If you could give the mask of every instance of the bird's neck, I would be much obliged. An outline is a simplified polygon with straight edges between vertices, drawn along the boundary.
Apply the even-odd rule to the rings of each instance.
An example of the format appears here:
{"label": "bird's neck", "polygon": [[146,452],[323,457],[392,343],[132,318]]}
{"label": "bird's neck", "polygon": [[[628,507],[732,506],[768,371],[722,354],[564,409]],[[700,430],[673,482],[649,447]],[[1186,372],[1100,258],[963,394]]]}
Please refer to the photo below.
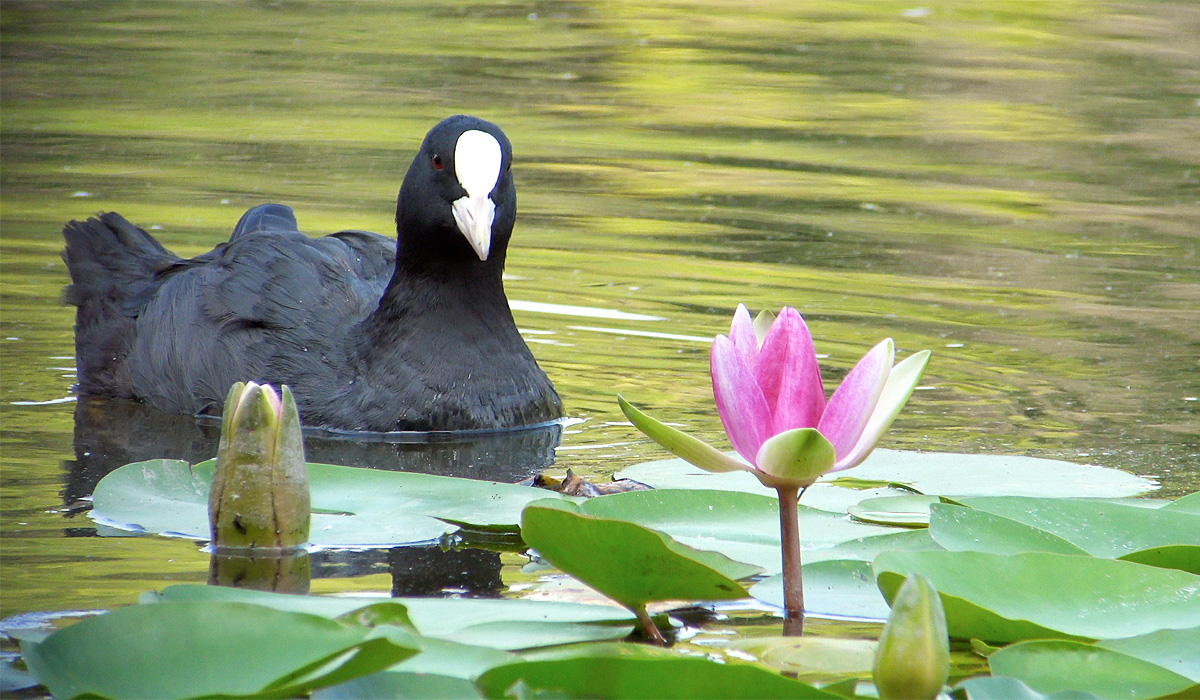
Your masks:
{"label": "bird's neck", "polygon": [[502,336],[510,333],[519,336],[505,296],[502,279],[503,251],[485,261],[471,260],[439,261],[407,259],[402,253],[397,260],[395,272],[380,301],[378,308],[364,320],[361,337],[373,339],[372,345],[390,345],[380,340],[387,338],[399,347],[407,347],[402,339],[416,335],[426,336],[422,343],[429,343],[428,337],[452,333],[468,319],[472,319]]}

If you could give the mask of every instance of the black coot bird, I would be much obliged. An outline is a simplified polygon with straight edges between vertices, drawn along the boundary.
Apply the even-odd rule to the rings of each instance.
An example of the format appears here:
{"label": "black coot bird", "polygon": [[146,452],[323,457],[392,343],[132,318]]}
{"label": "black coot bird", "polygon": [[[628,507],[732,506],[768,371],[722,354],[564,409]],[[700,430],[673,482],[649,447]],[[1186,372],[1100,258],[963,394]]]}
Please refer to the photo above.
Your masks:
{"label": "black coot bird", "polygon": [[560,398],[520,336],[503,292],[502,272],[516,214],[511,144],[493,123],[460,114],[440,122],[429,132],[402,183],[396,207],[397,241],[364,231],[344,231],[314,240],[299,232],[291,208],[272,203],[246,211],[229,241],[194,259],[179,258],[115,212],[64,226],[65,260],[72,279],[64,298],[76,307],[76,354],[80,389],[83,393],[137,399],[169,412],[218,414],[233,382],[251,380],[291,386],[306,426],[365,431],[497,429],[541,423],[562,417]]}

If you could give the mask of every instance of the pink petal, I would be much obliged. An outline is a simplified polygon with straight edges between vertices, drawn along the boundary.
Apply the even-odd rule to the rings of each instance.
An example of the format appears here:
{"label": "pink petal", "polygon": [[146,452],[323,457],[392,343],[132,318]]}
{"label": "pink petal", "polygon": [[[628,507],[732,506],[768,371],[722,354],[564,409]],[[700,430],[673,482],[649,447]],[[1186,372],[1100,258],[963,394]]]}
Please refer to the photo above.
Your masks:
{"label": "pink petal", "polygon": [[839,458],[849,453],[855,446],[875,408],[892,367],[894,359],[894,342],[889,338],[878,344],[860,360],[848,374],[830,399],[818,426],[819,431],[832,443]]}
{"label": "pink petal", "polygon": [[763,344],[756,369],[756,375],[772,413],[772,433],[780,433],[791,429],[816,427],[825,409],[826,404],[820,371],[811,334],[800,314],[793,308],[785,307],[775,321]]}
{"label": "pink petal", "polygon": [[719,415],[732,445],[742,457],[752,464],[762,443],[770,436],[770,413],[765,399],[754,378],[753,372],[731,340],[723,336],[718,336],[713,343],[711,355],[711,367],[714,395]]}
{"label": "pink petal", "polygon": [[739,304],[735,312],[731,325],[729,338],[743,359],[743,363],[748,367],[752,368],[756,366],[759,353],[759,345],[753,322],[747,309],[744,304]]}
{"label": "pink petal", "polygon": [[930,351],[924,350],[909,357],[895,366],[890,372],[878,402],[868,422],[854,447],[838,459],[832,471],[838,471],[858,465],[869,455],[882,435],[886,431],[912,394],[930,358]]}

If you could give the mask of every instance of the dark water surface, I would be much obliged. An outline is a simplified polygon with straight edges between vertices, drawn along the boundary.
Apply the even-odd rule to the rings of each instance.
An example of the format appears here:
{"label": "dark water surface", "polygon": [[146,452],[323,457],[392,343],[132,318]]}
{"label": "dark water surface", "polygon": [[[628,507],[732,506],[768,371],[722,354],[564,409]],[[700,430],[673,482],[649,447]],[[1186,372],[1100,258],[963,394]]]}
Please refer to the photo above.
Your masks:
{"label": "dark water surface", "polygon": [[[539,442],[534,457],[597,478],[664,453],[626,425],[615,404],[616,392],[709,440],[724,444],[708,381],[708,341],[727,329],[733,308],[797,306],[810,322],[831,386],[875,341],[892,335],[902,355],[927,347],[935,353],[921,387],[883,444],[904,449],[1028,454],[1117,467],[1160,479],[1166,496],[1200,488],[1200,8],[1196,3],[1033,3],[985,0],[971,5],[819,2],[79,3],[4,2],[2,10],[2,282],[0,420],[2,454],[0,615],[128,604],[144,589],[206,578],[207,558],[192,543],[158,538],[99,538],[84,512],[99,460],[119,461],[150,445],[206,447],[205,429],[114,405],[74,402],[73,313],[57,301],[67,276],[59,256],[63,222],[117,209],[180,255],[200,254],[225,238],[244,209],[267,200],[290,204],[310,234],[355,227],[391,233],[395,193],[419,140],[434,122],[454,112],[474,113],[500,123],[515,144],[519,213],[506,281],[518,322],[574,418],[556,451]],[[381,556],[353,575],[314,581],[314,591],[387,590],[413,565]],[[537,581],[517,554],[503,554],[492,588],[523,587]],[[379,460],[378,448],[345,448]],[[452,457],[470,471],[470,451]]]}

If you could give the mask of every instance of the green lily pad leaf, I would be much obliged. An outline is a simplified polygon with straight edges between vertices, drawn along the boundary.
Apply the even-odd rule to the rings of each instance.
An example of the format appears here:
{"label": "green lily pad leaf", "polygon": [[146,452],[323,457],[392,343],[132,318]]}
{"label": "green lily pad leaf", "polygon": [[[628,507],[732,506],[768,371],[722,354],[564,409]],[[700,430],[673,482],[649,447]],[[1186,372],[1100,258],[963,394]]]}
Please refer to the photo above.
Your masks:
{"label": "green lily pad leaf", "polygon": [[984,676],[969,679],[961,683],[958,687],[966,691],[967,700],[1102,700],[1095,695],[1081,691],[1065,691],[1048,694],[1037,692],[1021,681],[1013,678],[992,676]]}
{"label": "green lily pad leaf", "polygon": [[430,700],[440,700],[444,698],[481,698],[472,681],[491,667],[521,661],[520,657],[515,654],[491,648],[462,644],[429,638],[422,638],[420,653],[384,671],[360,677],[345,683],[319,690],[312,695],[315,700],[324,700],[377,698],[381,700],[396,698],[426,698]]}
{"label": "green lily pad leaf", "polygon": [[895,530],[886,534],[876,535],[843,542],[828,548],[817,549],[804,554],[806,562],[840,559],[857,560],[871,562],[884,551],[896,550],[911,551],[944,550],[931,537],[927,528]]}
{"label": "green lily pad leaf", "polygon": [[1193,628],[1161,630],[1144,635],[1120,639],[1106,640],[1097,642],[1096,646],[1113,650],[1155,664],[1196,682],[1200,682],[1200,641],[1200,627]]}
{"label": "green lily pad leaf", "polygon": [[1124,555],[1118,558],[1127,561],[1131,561],[1152,566],[1177,569],[1195,574],[1200,574],[1200,546],[1194,545],[1167,545],[1169,546],[1155,547],[1141,550]]}
{"label": "green lily pad leaf", "polygon": [[814,681],[842,680],[847,676],[870,678],[878,643],[873,640],[826,637],[757,637],[733,642],[728,647],[751,655],[764,665]]}
{"label": "green lily pad leaf", "polygon": [[[516,532],[521,509],[531,501],[560,496],[547,491],[516,485],[415,473],[388,471],[309,463],[308,470],[312,504],[311,543],[339,547],[379,547],[433,541],[458,527],[445,521],[465,524],[476,529]],[[200,539],[209,538],[207,499],[214,465],[211,460],[191,467],[179,460],[152,460],[122,466],[102,479],[95,490],[92,516],[97,522],[125,529]]]}
{"label": "green lily pad leaf", "polygon": [[1067,640],[1033,640],[1011,645],[995,652],[988,658],[992,674],[1020,679],[1035,691],[1052,693],[1069,690],[1083,691],[1106,699],[1117,700],[1164,697],[1197,687],[1193,681],[1152,663],[1104,647]]}
{"label": "green lily pad leaf", "polygon": [[56,698],[73,698],[87,695],[112,698],[146,697],[179,698],[216,696],[237,697],[293,697],[314,688],[382,670],[415,654],[420,646],[399,628],[370,628],[344,624],[318,616],[281,611],[243,603],[180,602],[127,607],[82,621],[51,635],[41,642],[21,645],[29,668]]}
{"label": "green lily pad leaf", "polygon": [[232,588],[179,583],[147,598],[164,601],[240,601],[287,611],[301,612],[331,618],[337,618],[368,606],[395,605],[404,609],[421,636],[511,651],[551,645],[625,638],[632,630],[635,621],[627,611],[613,607],[562,602],[498,599],[384,598],[299,596]]}
{"label": "green lily pad leaf", "polygon": [[950,551],[977,551],[1008,555],[1036,551],[1087,556],[1087,552],[1056,535],[1026,524],[984,511],[952,504],[936,504],[931,508],[930,535],[940,545]]}
{"label": "green lily pad leaf", "polygon": [[1143,549],[1176,545],[1200,545],[1200,514],[1162,508],[1147,508],[1111,501],[1063,498],[987,497],[955,499],[961,504],[1024,524],[1054,535],[1097,557],[1118,558]]}
{"label": "green lily pad leaf", "polygon": [[[825,483],[844,478],[903,484],[929,495],[986,496],[1000,495],[1110,498],[1140,495],[1157,487],[1154,481],[1115,469],[1024,456],[970,455],[877,449],[858,467],[824,476],[810,491]],[[751,474],[740,472],[709,474],[677,458],[634,465],[618,473],[617,478],[631,478],[658,488],[704,488],[769,493]]]}
{"label": "green lily pad leaf", "polygon": [[[580,503],[580,512],[599,517],[624,520],[666,533],[681,543],[698,549],[722,553],[729,558],[758,566],[768,573],[781,571],[778,497],[773,492],[769,495],[703,490],[657,489],[616,494]],[[894,533],[895,529],[851,522],[845,516],[802,506],[799,510],[800,540],[806,556],[811,552],[818,555],[827,548],[866,537]]]}
{"label": "green lily pad leaf", "polygon": [[925,527],[929,525],[930,505],[941,502],[938,496],[914,495],[903,495],[880,498],[870,498],[848,508],[848,512],[851,517],[859,521],[905,527]]}
{"label": "green lily pad leaf", "polygon": [[674,599],[703,600],[748,598],[748,593],[736,580],[759,573],[759,567],[740,563],[718,553],[698,550],[676,542],[670,536],[630,522],[584,514],[578,505],[560,501],[544,501],[527,506],[522,516],[522,539],[555,566],[630,609],[642,609],[648,602]]}
{"label": "green lily pad leaf", "polygon": [[980,552],[894,551],[881,554],[873,565],[879,587],[889,601],[908,575],[919,572],[929,578],[942,596],[950,634],[957,638],[977,638],[990,642],[1008,642],[1034,638],[1112,639],[1149,633],[1161,629],[1176,629],[1200,626],[1200,576],[1123,561],[1038,552],[1006,556]]}
{"label": "green lily pad leaf", "polygon": [[[890,612],[890,608],[877,587],[870,563],[865,561],[839,560],[829,560],[802,565],[806,613],[879,620],[885,620]],[[757,599],[780,608],[784,607],[782,575],[777,574],[753,585],[750,589],[750,595]]]}
{"label": "green lily pad leaf", "polygon": [[1200,491],[1184,496],[1164,506],[1164,509],[1189,513],[1200,514]]}
{"label": "green lily pad leaf", "polygon": [[477,685],[487,698],[533,697],[611,699],[615,700],[717,698],[751,698],[838,699],[842,698],[800,681],[784,677],[776,671],[748,663],[717,663],[710,660],[637,645],[622,645],[622,647],[576,648],[539,658],[493,668],[478,678]]}

